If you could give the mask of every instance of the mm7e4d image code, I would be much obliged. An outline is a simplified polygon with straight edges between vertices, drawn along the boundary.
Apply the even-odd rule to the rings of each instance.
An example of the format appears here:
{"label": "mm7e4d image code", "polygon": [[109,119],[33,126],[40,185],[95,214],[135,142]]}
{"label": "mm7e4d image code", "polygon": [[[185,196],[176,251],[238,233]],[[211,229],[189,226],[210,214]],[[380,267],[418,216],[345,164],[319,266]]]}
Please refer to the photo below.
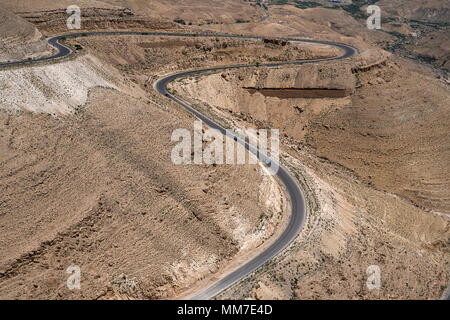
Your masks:
{"label": "mm7e4d image code", "polygon": [[210,306],[194,306],[186,304],[182,306],[177,307],[177,316],[197,316],[206,318],[220,315],[225,316],[227,315],[232,316],[242,316],[249,315],[247,316],[255,315],[272,315],[273,309],[270,304],[240,304],[228,303],[230,304],[225,304]]}

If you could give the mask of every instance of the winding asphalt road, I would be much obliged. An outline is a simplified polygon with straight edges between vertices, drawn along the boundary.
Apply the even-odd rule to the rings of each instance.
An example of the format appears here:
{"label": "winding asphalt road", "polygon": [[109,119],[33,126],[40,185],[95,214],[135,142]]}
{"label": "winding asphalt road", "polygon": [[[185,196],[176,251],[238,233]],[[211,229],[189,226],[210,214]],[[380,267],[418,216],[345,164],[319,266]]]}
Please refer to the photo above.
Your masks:
{"label": "winding asphalt road", "polygon": [[[298,184],[286,168],[276,163],[279,168],[276,174],[277,178],[283,183],[289,195],[290,201],[291,214],[286,228],[282,233],[267,249],[238,268],[225,276],[209,287],[190,298],[197,300],[211,299],[232,285],[246,277],[287,248],[299,234],[303,227],[306,219],[306,209],[304,196]],[[343,55],[327,58],[254,65],[238,65],[207,68],[181,72],[163,77],[155,83],[155,89],[161,94],[181,105],[189,112],[201,120],[208,126],[219,131],[223,134],[233,137],[236,141],[244,146],[250,152],[257,155],[257,150],[239,137],[224,128],[195,109],[188,103],[168,92],[167,85],[176,79],[196,74],[233,69],[263,66],[270,67],[285,65],[292,65],[344,59],[358,54],[357,49],[345,44],[325,41],[281,37],[276,39],[298,42],[328,45],[341,49]],[[48,39],[48,43],[56,49],[57,53],[51,56],[30,60],[0,63],[0,67],[28,65],[46,61],[57,60],[72,54],[72,49],[59,42],[64,39],[87,36],[118,35],[172,36],[177,37],[214,37],[252,39],[263,39],[268,37],[245,35],[215,34],[202,33],[198,34],[184,33],[150,32],[116,31],[118,32],[89,32],[65,34]],[[261,163],[267,167],[274,166],[273,160],[265,155],[260,155]]]}

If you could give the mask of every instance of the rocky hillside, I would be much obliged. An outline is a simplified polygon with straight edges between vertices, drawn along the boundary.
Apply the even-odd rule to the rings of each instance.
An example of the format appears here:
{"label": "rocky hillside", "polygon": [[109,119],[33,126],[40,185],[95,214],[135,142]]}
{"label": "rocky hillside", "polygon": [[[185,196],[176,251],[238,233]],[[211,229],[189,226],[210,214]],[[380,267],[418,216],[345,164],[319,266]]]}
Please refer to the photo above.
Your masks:
{"label": "rocky hillside", "polygon": [[0,7],[0,61],[5,61],[23,59],[41,56],[50,52],[45,41],[42,37],[41,33],[30,23],[24,19],[19,17],[11,12]]}
{"label": "rocky hillside", "polygon": [[[310,215],[306,229],[291,248],[271,264],[223,294],[222,298],[291,299],[333,298],[338,299],[412,299],[439,298],[448,282],[449,194],[449,169],[448,113],[450,104],[446,87],[438,80],[423,69],[396,57],[387,55],[382,60],[383,52],[370,51],[362,53],[362,57],[345,62],[322,63],[315,65],[285,68],[230,71],[212,75],[187,78],[173,85],[181,96],[190,98],[197,108],[215,115],[219,119],[227,118],[227,124],[241,127],[278,128],[282,131],[285,164],[300,177],[304,187],[315,200],[309,198]],[[376,264],[382,269],[384,282],[382,290],[370,291],[365,286],[366,267]],[[348,88],[350,93],[341,97],[324,96],[327,91]],[[316,96],[302,96],[308,88],[323,89],[315,90]],[[288,96],[282,92],[293,88],[297,89],[296,96]],[[257,88],[249,92],[248,85]]]}

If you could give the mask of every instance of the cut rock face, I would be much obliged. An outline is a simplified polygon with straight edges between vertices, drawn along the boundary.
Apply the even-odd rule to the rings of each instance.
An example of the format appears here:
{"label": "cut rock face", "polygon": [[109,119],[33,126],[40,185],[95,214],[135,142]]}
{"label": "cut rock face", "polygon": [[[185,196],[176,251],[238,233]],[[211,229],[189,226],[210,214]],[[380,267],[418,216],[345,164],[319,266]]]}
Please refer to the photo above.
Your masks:
{"label": "cut rock face", "polygon": [[265,96],[276,97],[282,99],[305,98],[340,98],[348,96],[354,91],[356,83],[355,75],[353,75],[349,66],[317,65],[306,65],[293,69],[294,68],[285,69],[269,69],[256,73],[248,79],[243,81],[245,89],[252,93],[258,92]]}

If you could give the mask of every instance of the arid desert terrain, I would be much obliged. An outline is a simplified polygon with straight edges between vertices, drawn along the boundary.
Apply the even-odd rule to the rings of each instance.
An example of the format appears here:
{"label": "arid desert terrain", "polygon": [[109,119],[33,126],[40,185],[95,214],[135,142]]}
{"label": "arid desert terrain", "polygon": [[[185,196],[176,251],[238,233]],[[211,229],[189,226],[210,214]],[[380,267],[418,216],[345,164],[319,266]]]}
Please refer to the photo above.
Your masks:
{"label": "arid desert terrain", "polygon": [[[292,197],[278,176],[265,175],[261,163],[231,164],[176,164],[173,160],[173,134],[178,129],[194,130],[195,117],[179,104],[155,90],[158,79],[180,71],[239,65],[252,66],[185,75],[168,84],[169,95],[188,102],[193,108],[227,129],[278,129],[280,134],[280,162],[300,187],[305,203],[304,226],[293,242],[268,262],[213,297],[222,299],[441,299],[450,281],[450,43],[449,38],[450,4],[443,0],[326,1],[192,0],[60,0],[0,0],[0,299],[182,299],[197,294],[268,248],[286,229],[292,214]],[[67,56],[45,60],[58,52],[46,39],[77,32],[79,37],[63,37],[60,42],[72,51]],[[366,25],[368,4],[381,7],[381,29],[369,29]],[[81,268],[81,289],[69,289],[67,268],[74,265]],[[69,29],[67,8],[74,4],[80,8],[81,29]],[[381,285],[372,289],[368,284],[369,270],[375,265],[380,273]],[[356,55],[337,60],[343,49],[330,44],[339,42],[355,49]],[[90,34],[103,31],[136,32],[132,34]],[[267,65],[309,59],[312,63]],[[296,42],[281,38],[302,38],[319,42]]]}

